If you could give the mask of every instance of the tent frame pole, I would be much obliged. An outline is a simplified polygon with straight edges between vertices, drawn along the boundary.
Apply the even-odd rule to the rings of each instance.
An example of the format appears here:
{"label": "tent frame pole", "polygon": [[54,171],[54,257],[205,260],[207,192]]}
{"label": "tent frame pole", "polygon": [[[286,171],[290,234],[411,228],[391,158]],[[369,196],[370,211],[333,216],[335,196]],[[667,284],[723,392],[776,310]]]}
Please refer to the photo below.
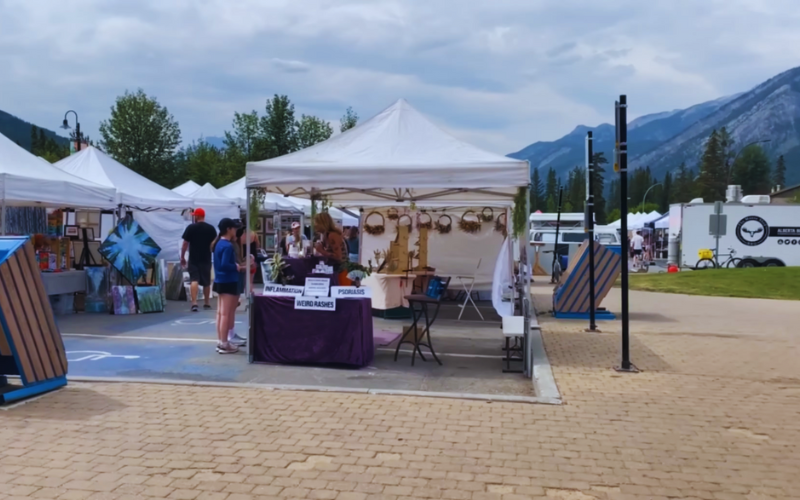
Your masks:
{"label": "tent frame pole", "polygon": [[[252,319],[253,311],[252,290],[250,275],[250,263],[251,259],[248,251],[246,262],[245,285],[246,302],[248,311],[247,318],[247,323],[248,341],[247,345],[248,349],[248,362],[253,363],[253,328]],[[251,205],[251,189],[246,188],[246,211],[245,221],[246,225],[245,229],[247,246],[248,250],[252,236],[251,231],[251,224],[250,220],[251,216],[249,209]]]}
{"label": "tent frame pole", "polygon": [[6,205],[5,186],[5,182],[3,182],[3,188],[2,207],[0,217],[0,235],[5,236],[6,234]]}

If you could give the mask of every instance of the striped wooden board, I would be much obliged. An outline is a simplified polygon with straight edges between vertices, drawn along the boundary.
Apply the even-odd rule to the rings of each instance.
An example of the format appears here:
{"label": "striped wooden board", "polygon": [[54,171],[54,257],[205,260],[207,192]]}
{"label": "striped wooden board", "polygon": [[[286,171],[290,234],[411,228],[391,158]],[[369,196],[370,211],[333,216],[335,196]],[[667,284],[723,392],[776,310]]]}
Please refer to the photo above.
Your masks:
{"label": "striped wooden board", "polygon": [[26,385],[65,376],[67,372],[67,362],[65,350],[35,258],[33,244],[28,240],[3,256],[0,260],[0,317],[4,334],[0,336],[0,356],[13,356],[24,386]]}
{"label": "striped wooden board", "polygon": [[[569,265],[561,284],[555,291],[554,304],[554,310],[558,313],[588,313],[590,304],[589,295],[589,263],[588,254],[589,242],[585,241],[579,248]],[[595,306],[598,308],[613,286],[621,271],[620,266],[621,256],[595,241]]]}

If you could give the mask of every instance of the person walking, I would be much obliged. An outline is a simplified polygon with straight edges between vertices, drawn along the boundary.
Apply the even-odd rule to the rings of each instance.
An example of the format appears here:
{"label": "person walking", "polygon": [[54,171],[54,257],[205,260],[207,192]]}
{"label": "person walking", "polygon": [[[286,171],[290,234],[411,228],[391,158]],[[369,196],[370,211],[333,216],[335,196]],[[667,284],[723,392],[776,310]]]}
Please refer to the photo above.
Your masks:
{"label": "person walking", "polygon": [[218,342],[216,350],[221,354],[229,354],[238,352],[237,344],[230,339],[230,335],[233,330],[237,305],[239,298],[239,272],[244,268],[237,261],[235,245],[239,243],[235,241],[238,224],[230,218],[223,218],[219,224],[219,236],[213,244],[213,258],[215,273],[215,281],[213,287],[218,296],[217,319],[217,328]]}
{"label": "person walking", "polygon": [[634,261],[634,265],[638,265],[642,260],[643,254],[644,238],[641,236],[640,231],[635,231],[634,235],[631,239],[631,247]]}
{"label": "person walking", "polygon": [[350,262],[359,263],[359,243],[358,228],[354,226],[349,228],[348,235],[346,241],[348,249],[349,258]]}
{"label": "person walking", "polygon": [[[203,288],[204,309],[210,310],[211,286],[211,271],[212,263],[211,246],[217,235],[216,231],[213,226],[205,222],[205,211],[201,208],[196,208],[193,213],[195,221],[186,228],[182,237],[183,241],[180,261],[183,268],[188,268],[191,285],[190,291],[191,301],[191,310],[196,313],[198,309],[197,299],[199,288]],[[188,264],[186,257],[187,249],[189,251]]]}

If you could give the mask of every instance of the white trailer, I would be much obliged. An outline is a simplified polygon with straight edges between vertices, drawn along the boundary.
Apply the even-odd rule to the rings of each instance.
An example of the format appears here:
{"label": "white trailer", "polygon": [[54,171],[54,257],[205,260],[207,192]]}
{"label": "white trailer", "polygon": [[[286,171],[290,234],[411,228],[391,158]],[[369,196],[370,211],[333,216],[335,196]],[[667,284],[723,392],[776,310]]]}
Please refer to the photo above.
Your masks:
{"label": "white trailer", "polygon": [[[745,267],[768,266],[800,266],[800,205],[779,205],[732,202],[722,204],[724,235],[719,237],[719,254],[716,261],[721,265],[728,261],[732,249],[736,257],[742,259],[740,266]],[[715,249],[717,242],[711,231],[711,217],[715,212],[715,203],[689,203],[672,205],[670,209],[669,224],[669,261],[684,267],[694,268],[700,259],[699,252],[705,249]]]}

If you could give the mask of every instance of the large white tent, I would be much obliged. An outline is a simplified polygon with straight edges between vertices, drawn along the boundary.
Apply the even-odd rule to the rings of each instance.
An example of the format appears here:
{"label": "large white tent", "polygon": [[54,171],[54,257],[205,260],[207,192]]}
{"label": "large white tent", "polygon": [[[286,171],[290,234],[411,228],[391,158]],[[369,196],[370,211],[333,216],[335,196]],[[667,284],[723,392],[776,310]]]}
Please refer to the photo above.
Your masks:
{"label": "large white tent", "polygon": [[4,135],[0,133],[0,193],[3,205],[14,206],[35,206],[110,209],[116,207],[116,191],[113,187],[103,186],[96,183],[65,172],[23,149]]}
{"label": "large white tent", "polygon": [[148,211],[155,210],[180,210],[192,208],[193,204],[192,200],[168,189],[138,174],[115,160],[93,146],[87,148],[60,161],[53,165],[64,171],[81,178],[86,179],[107,187],[117,189],[119,203],[134,210]]}
{"label": "large white tent", "polygon": [[527,162],[484,151],[459,140],[442,130],[402,99],[374,117],[354,128],[308,148],[280,157],[247,164],[247,188],[260,187],[271,191],[305,198],[318,196],[330,199],[335,205],[349,207],[374,206],[413,202],[427,205],[496,206],[498,201],[511,202],[518,187],[529,184],[529,168]]}
{"label": "large white tent", "polygon": [[201,188],[201,186],[195,182],[190,180],[172,189],[172,191],[179,194],[183,196],[189,196]]}

